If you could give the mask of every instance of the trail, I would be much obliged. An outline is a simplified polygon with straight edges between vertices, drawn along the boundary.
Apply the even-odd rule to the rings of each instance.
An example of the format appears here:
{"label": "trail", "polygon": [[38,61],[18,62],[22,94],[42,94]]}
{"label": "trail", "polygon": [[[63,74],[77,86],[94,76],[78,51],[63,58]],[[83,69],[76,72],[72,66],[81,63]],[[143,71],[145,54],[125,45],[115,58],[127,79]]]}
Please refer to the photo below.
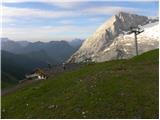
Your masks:
{"label": "trail", "polygon": [[[80,64],[76,64],[72,63],[74,64],[69,64],[65,65],[65,70],[64,70],[62,65],[52,66],[49,70],[48,68],[44,68],[44,69],[46,72],[49,78],[52,77],[57,76],[55,75],[61,74],[68,71],[73,71],[77,69],[82,65]],[[35,82],[42,81],[44,80],[22,80],[24,81],[20,83],[15,86],[14,86],[10,88],[8,88],[1,90],[1,96],[4,96],[10,93],[14,92],[19,89],[31,84]],[[47,78],[46,80],[48,80]]]}

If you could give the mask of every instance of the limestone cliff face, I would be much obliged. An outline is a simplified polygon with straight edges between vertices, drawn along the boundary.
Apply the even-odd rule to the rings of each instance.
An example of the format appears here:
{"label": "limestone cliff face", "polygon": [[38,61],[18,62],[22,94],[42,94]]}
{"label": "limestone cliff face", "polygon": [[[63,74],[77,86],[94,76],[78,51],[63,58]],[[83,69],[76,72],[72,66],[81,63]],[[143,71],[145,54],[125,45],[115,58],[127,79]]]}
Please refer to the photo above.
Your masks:
{"label": "limestone cliff face", "polygon": [[[147,24],[150,20],[149,21],[148,17],[142,16],[137,15],[123,12],[121,12],[115,15],[110,19],[100,26],[92,36],[85,40],[85,41],[77,52],[72,55],[68,62],[82,62],[86,60],[86,59],[90,59],[92,61],[99,62],[108,60],[115,59],[117,55],[116,48],[117,50],[117,47],[121,46],[119,49],[124,49],[125,44],[130,41],[133,41],[132,46],[129,46],[133,48],[134,46],[134,39],[133,37],[129,38],[126,38],[130,40],[126,40],[128,41],[122,44],[119,43],[124,40],[125,35],[121,35],[125,32],[129,31],[130,27],[136,27],[139,25],[143,25]],[[134,55],[130,55],[129,56],[125,56],[122,58],[127,58]],[[126,53],[124,50],[123,51],[126,55],[128,51],[126,49]],[[147,39],[148,39],[146,35],[145,37]]]}

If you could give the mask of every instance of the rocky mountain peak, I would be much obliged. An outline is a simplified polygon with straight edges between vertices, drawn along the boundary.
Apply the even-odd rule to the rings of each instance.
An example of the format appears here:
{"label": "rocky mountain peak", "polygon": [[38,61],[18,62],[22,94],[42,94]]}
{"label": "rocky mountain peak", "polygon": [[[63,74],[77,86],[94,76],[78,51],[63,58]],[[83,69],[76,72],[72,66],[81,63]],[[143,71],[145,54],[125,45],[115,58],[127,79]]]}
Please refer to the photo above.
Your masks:
{"label": "rocky mountain peak", "polygon": [[115,41],[118,36],[126,31],[129,31],[130,29],[130,27],[135,27],[139,25],[144,25],[148,23],[149,23],[149,21],[148,17],[134,14],[124,12],[120,12],[113,16],[98,28],[94,34],[83,42],[82,47],[81,45],[80,49],[68,60],[74,62],[78,61],[82,61],[87,58],[91,59],[96,56],[98,56],[100,52],[104,51],[105,49],[110,47],[111,44]]}

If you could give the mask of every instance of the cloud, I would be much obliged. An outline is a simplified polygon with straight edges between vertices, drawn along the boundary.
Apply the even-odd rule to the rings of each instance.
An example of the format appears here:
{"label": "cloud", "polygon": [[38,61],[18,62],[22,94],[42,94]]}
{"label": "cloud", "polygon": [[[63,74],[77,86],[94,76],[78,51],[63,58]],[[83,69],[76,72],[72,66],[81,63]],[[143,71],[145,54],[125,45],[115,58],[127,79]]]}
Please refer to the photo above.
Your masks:
{"label": "cloud", "polygon": [[68,1],[64,2],[66,1],[62,1],[58,0],[60,1],[51,1],[45,2],[51,5],[58,6],[58,7],[66,9],[75,8],[85,3],[86,2],[74,1],[70,1],[66,2]]}
{"label": "cloud", "polygon": [[20,16],[24,17],[24,16],[28,17],[32,17],[37,18],[37,17],[48,18],[54,18],[65,17],[69,17],[75,16],[79,15],[72,11],[63,11],[65,10],[57,11],[53,11],[41,10],[35,9],[23,8],[19,8],[7,7],[3,6],[2,9],[3,12],[3,16],[11,17]]}
{"label": "cloud", "polygon": [[2,6],[2,11],[3,15],[1,16],[6,17],[20,17],[37,18],[62,18],[67,17],[71,18],[69,17],[85,16],[101,14],[107,15],[114,14],[120,11],[136,12],[141,10],[139,10],[139,9],[123,7],[113,6],[101,7],[103,6],[98,7],[94,7],[84,8],[83,10],[79,9],[75,10],[61,10],[53,11],[45,10],[26,8],[22,8],[10,7]]}
{"label": "cloud", "polygon": [[130,12],[137,12],[141,10],[139,9],[138,9],[127,7],[112,6],[108,6],[106,7],[94,7],[88,8],[83,10],[82,12],[86,14],[93,14],[91,15],[100,14],[109,15],[114,14],[121,11]]}
{"label": "cloud", "polygon": [[79,6],[82,2],[86,2],[82,0],[83,1],[79,0],[62,0],[64,1],[58,0],[6,0],[2,2],[5,3],[16,3],[31,2],[39,2],[48,4],[53,5],[64,8],[69,8]]}
{"label": "cloud", "polygon": [[7,17],[6,17],[2,19],[1,18],[0,23],[4,24],[5,23],[9,23],[14,21],[15,20]]}
{"label": "cloud", "polygon": [[97,27],[95,26],[82,26],[66,25],[62,25],[60,26],[50,26],[32,27],[27,27],[19,28],[15,27],[9,28],[3,28],[2,35],[3,37],[7,37],[11,38],[15,40],[24,40],[35,41],[40,40],[44,41],[55,40],[70,40],[78,37],[80,38],[84,38],[88,37],[89,33],[91,34],[91,33],[95,31]]}
{"label": "cloud", "polygon": [[104,20],[104,18],[102,17],[92,17],[88,19],[90,20],[88,21],[92,21],[95,22]]}
{"label": "cloud", "polygon": [[69,19],[67,20],[62,20],[58,21],[59,24],[66,25],[70,25],[74,23],[74,21]]}

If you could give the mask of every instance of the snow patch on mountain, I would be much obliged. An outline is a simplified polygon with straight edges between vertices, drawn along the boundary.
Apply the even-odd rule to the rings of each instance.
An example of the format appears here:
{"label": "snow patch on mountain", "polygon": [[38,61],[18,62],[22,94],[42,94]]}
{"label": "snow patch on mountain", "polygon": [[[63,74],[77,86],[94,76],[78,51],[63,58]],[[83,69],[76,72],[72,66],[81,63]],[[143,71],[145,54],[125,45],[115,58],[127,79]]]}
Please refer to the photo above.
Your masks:
{"label": "snow patch on mountain", "polygon": [[138,46],[139,52],[140,54],[149,50],[153,49],[158,48],[159,40],[159,35],[158,37],[159,32],[158,25],[158,21],[154,19],[149,19],[148,17],[132,14],[121,12],[117,14],[98,28],[94,34],[85,41],[84,42],[80,48],[76,53],[72,55],[68,62],[83,62],[87,60],[91,61],[100,62],[106,61],[114,59],[119,59],[119,52],[121,53],[120,57],[123,58],[129,58],[135,56],[135,47],[134,34],[127,35],[123,33],[125,33],[130,30],[130,27],[136,27],[140,25],[144,28],[144,32],[138,35]]}
{"label": "snow patch on mountain", "polygon": [[[111,45],[103,51],[99,52],[97,56],[92,58],[92,61],[101,62],[113,59],[119,59],[117,55],[117,50],[118,48],[121,52],[122,50],[122,58],[128,58],[132,57],[136,55],[135,47],[134,34],[130,34],[132,35],[119,35]],[[139,54],[146,52],[150,50],[155,49],[159,47],[159,38],[158,34],[159,32],[158,25],[153,25],[155,26],[149,26],[151,27],[144,28],[144,32],[138,35],[137,42],[138,40],[138,50]]]}

